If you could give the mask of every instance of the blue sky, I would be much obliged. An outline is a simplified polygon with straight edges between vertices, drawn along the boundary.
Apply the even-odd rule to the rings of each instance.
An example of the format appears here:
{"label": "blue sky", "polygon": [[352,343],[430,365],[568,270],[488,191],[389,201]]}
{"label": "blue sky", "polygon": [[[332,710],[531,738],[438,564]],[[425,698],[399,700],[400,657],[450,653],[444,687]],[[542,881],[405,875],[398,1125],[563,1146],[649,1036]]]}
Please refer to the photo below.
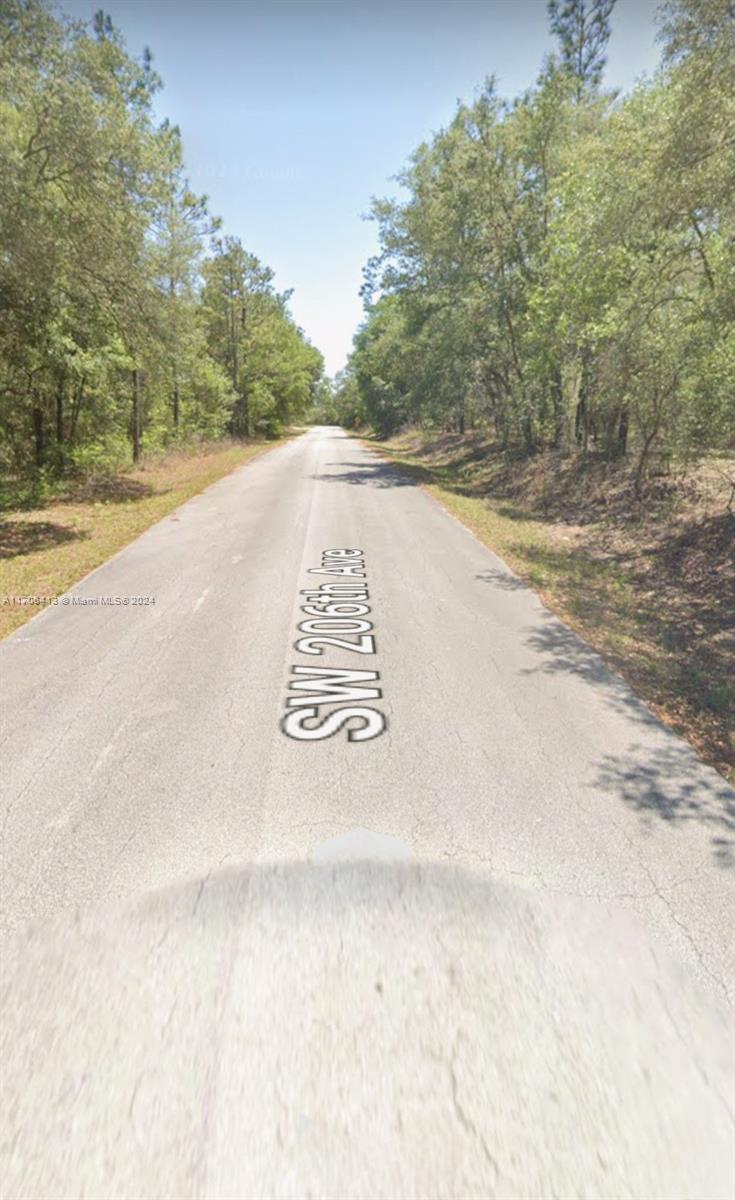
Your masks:
{"label": "blue sky", "polygon": [[[87,20],[102,3],[136,55],[148,44],[165,85],[157,100],[158,112],[181,126],[191,186],[210,195],[212,211],[224,218],[224,228],[275,270],[277,286],[295,288],[291,306],[294,316],[324,356],[330,374],[343,365],[363,310],[358,296],[362,265],[377,247],[374,225],[361,219],[372,196],[396,191],[391,179],[419,142],[450,119],[458,98],[469,99],[485,76],[495,73],[501,92],[511,97],[533,82],[544,54],[552,48],[544,0],[250,0],[69,0],[61,6],[67,13]],[[605,81],[624,90],[657,63],[653,0],[617,0]]]}

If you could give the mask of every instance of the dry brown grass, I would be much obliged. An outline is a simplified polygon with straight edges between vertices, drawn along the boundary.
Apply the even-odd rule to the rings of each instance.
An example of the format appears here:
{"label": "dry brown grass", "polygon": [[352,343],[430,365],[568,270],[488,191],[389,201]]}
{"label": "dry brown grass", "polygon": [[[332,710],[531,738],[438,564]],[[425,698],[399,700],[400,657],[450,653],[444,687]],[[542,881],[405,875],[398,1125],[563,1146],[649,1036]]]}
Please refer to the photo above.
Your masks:
{"label": "dry brown grass", "polygon": [[735,782],[735,516],[726,508],[732,495],[727,479],[735,474],[733,460],[713,460],[653,479],[644,502],[634,500],[630,467],[550,453],[517,461],[501,454],[479,434],[428,436],[409,431],[385,443],[369,443],[403,466],[519,574],[629,682],[663,720],[692,743],[702,757]]}

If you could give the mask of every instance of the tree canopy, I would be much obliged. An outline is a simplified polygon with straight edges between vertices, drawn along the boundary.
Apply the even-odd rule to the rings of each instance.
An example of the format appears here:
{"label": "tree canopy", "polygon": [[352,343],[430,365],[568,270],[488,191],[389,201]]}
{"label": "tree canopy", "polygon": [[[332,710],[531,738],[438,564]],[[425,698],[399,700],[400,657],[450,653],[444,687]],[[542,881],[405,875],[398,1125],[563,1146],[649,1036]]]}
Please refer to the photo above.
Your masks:
{"label": "tree canopy", "polygon": [[562,53],[543,62],[536,85],[512,102],[503,101],[490,79],[472,104],[460,104],[450,124],[415,150],[401,176],[402,198],[374,201],[372,215],[379,228],[380,252],[365,271],[366,316],[337,396],[355,416],[386,435],[407,421],[462,430],[469,424],[488,424],[501,444],[531,452],[543,446],[594,449],[612,458],[635,450],[639,457],[639,488],[654,452],[690,454],[735,442],[735,10],[730,0],[672,0],[661,13],[662,62],[655,75],[622,98],[603,90],[601,77],[612,5],[608,0],[548,5]]}
{"label": "tree canopy", "polygon": [[223,237],[204,197],[194,195],[187,182],[179,128],[155,119],[152,102],[160,84],[149,51],[135,61],[109,17],[99,11],[90,26],[64,17],[43,0],[0,0],[0,182],[4,199],[0,219],[0,471],[20,474],[113,464],[182,439],[272,433],[303,410],[322,377],[322,359],[290,317],[286,296],[274,292],[271,273],[233,237]]}

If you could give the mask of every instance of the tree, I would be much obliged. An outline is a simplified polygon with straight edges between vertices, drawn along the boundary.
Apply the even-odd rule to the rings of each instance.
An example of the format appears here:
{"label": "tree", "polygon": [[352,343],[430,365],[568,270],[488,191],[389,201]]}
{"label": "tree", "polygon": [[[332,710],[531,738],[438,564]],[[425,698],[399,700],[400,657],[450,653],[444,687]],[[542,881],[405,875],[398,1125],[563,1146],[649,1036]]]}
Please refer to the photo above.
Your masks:
{"label": "tree", "polygon": [[[219,437],[227,430],[248,434],[257,424],[250,411],[276,407],[281,415],[297,405],[283,362],[296,363],[298,401],[321,371],[321,359],[288,322],[284,297],[273,293],[270,272],[249,255],[244,262],[235,336],[224,344],[201,297],[203,246],[220,225],[207,211],[206,198],[193,195],[187,183],[179,128],[154,116],[153,102],[160,83],[148,50],[136,61],[108,16],[97,12],[90,27],[57,14],[46,0],[0,0],[0,180],[4,201],[0,216],[0,471],[37,476],[45,472],[113,467],[178,438]],[[260,322],[271,327],[269,370],[280,382],[264,391]],[[224,239],[224,262],[237,241]]]}
{"label": "tree", "polygon": [[559,41],[562,66],[574,80],[576,100],[581,100],[585,90],[599,86],[606,62],[606,49],[610,34],[610,17],[616,0],[556,0],[549,0],[547,7],[552,31]]}
{"label": "tree", "polygon": [[323,371],[321,355],[309,344],[288,313],[287,305],[289,293],[278,294],[273,287],[273,272],[243,248],[238,238],[229,237],[215,241],[213,255],[204,264],[203,314],[209,353],[226,371],[236,398],[231,417],[231,432],[238,436],[248,436],[257,431],[272,435],[303,411]]}
{"label": "tree", "polygon": [[654,78],[617,101],[599,89],[611,4],[552,5],[552,19],[562,40],[562,70],[554,59],[545,61],[535,86],[511,103],[503,102],[490,81],[472,105],[460,104],[450,124],[416,149],[399,178],[405,192],[401,200],[373,201],[381,251],[369,262],[365,276],[366,318],[355,339],[347,377],[357,388],[366,417],[384,435],[408,421],[462,432],[478,423],[493,430],[501,447],[530,453],[547,446],[616,458],[635,453],[634,487],[642,497],[653,462],[732,445],[735,438],[735,139],[735,17],[731,0],[673,0],[663,15],[664,62]]}

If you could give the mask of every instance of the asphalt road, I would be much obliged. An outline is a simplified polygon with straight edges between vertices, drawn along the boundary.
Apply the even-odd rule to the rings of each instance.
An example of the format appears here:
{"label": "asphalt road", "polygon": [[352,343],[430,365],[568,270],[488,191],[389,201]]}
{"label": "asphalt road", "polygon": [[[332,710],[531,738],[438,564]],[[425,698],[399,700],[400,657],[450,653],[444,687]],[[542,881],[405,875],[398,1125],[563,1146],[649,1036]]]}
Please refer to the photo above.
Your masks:
{"label": "asphalt road", "polygon": [[[493,556],[419,488],[339,430],[321,427],[261,457],[163,520],[0,646],[2,685],[2,879],[4,1152],[9,1196],[725,1196],[733,1184],[729,1010],[735,992],[732,937],[735,794]],[[319,657],[295,650],[306,590],[329,582],[367,583],[375,654],[331,646]],[[340,705],[324,705],[298,725],[309,691],[292,687],[327,667],[380,673],[368,710],[323,739],[284,735],[311,730]],[[314,574],[326,549],[361,549],[365,578]],[[83,604],[99,597],[154,597],[155,604]],[[357,868],[337,859],[389,859]]]}

